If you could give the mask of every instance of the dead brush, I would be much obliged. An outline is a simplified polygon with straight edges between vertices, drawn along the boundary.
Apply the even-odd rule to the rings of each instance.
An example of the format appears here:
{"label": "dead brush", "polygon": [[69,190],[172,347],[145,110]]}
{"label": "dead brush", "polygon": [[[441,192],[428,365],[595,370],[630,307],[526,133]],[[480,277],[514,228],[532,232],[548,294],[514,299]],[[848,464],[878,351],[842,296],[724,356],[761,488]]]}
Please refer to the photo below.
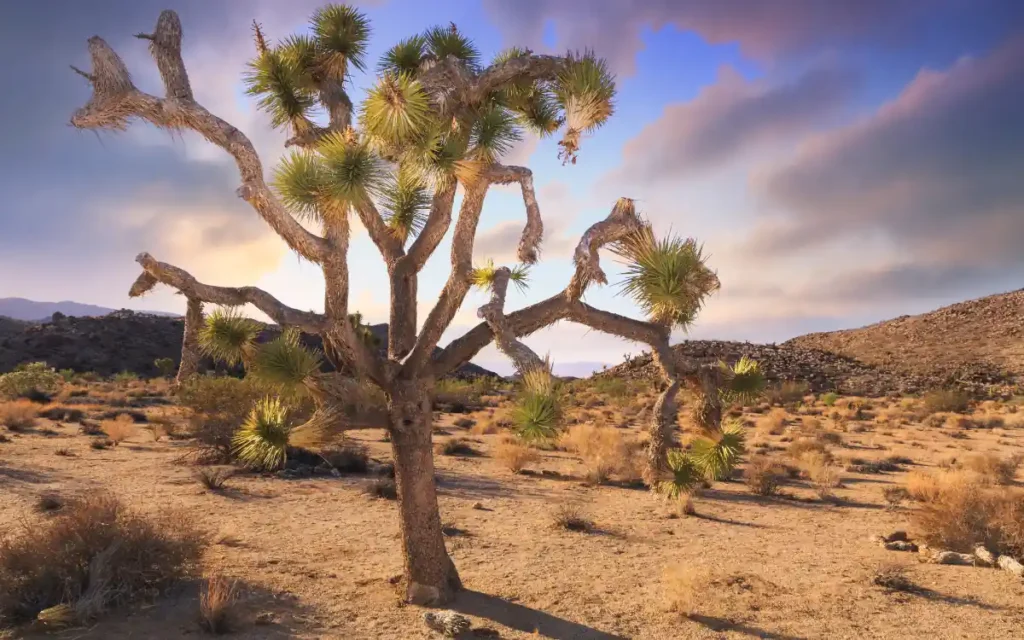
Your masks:
{"label": "dead brush", "polygon": [[1019,453],[1003,458],[994,453],[979,453],[968,457],[964,464],[964,468],[977,474],[988,481],[1002,485],[1012,485],[1019,467],[1024,460],[1024,456]]}
{"label": "dead brush", "polygon": [[0,541],[0,620],[15,624],[31,621],[38,617],[87,622],[107,610],[155,593],[192,574],[198,562],[206,540],[189,519],[179,514],[163,513],[159,516],[146,516],[126,508],[117,499],[105,494],[93,494],[71,500],[51,518],[34,522],[23,531]]}
{"label": "dead brush", "polygon": [[509,439],[501,442],[495,447],[493,457],[508,469],[514,473],[518,473],[528,466],[537,462],[540,458],[539,452],[525,444],[513,439]]}
{"label": "dead brush", "polygon": [[777,494],[780,487],[786,476],[786,470],[783,465],[765,456],[753,456],[747,464],[744,476],[746,483],[753,493],[763,496],[772,496]]}
{"label": "dead brush", "polygon": [[237,600],[237,583],[221,576],[213,576],[208,578],[201,591],[199,602],[199,627],[209,634],[218,635],[230,633],[238,627],[238,616],[234,606]]}
{"label": "dead brush", "polygon": [[914,583],[911,578],[907,575],[907,566],[892,564],[887,564],[881,566],[876,569],[872,577],[872,583],[889,591],[894,591],[910,593],[917,593],[923,591],[921,587]]}
{"label": "dead brush", "polygon": [[834,489],[842,487],[842,478],[839,468],[826,456],[818,452],[811,451],[802,455],[798,462],[800,469],[812,484],[819,497],[824,500],[834,499]]}
{"label": "dead brush", "polygon": [[234,470],[228,467],[213,467],[211,468],[201,468],[196,470],[193,475],[197,482],[206,489],[213,492],[218,492],[224,489],[226,483],[234,474]]}
{"label": "dead brush", "polygon": [[435,451],[438,455],[453,456],[472,456],[479,455],[479,452],[472,446],[470,442],[462,438],[450,438],[435,445]]}
{"label": "dead brush", "polygon": [[137,433],[137,428],[132,417],[126,414],[120,414],[113,420],[103,420],[100,427],[103,432],[111,443],[115,446],[133,436]]}
{"label": "dead brush", "polygon": [[598,484],[606,482],[612,475],[619,475],[625,480],[631,480],[638,477],[637,464],[637,446],[625,439],[620,431],[612,427],[600,427],[590,424],[580,424],[572,427],[561,436],[560,445],[579,456],[586,469],[587,479],[591,482]]}
{"label": "dead brush", "polygon": [[394,479],[385,477],[373,479],[364,486],[364,492],[371,497],[379,499],[392,500],[397,500],[398,496],[397,485]]}
{"label": "dead brush", "polygon": [[770,410],[768,414],[759,418],[756,423],[756,430],[758,434],[762,436],[769,435],[783,435],[789,415],[785,409],[775,408]]}
{"label": "dead brush", "polygon": [[589,533],[596,528],[594,522],[586,517],[580,506],[568,504],[564,504],[557,508],[553,514],[552,519],[552,526],[557,529],[575,532]]}
{"label": "dead brush", "polygon": [[912,521],[922,540],[933,547],[968,553],[979,543],[994,553],[1019,557],[1024,553],[1024,493],[987,484],[976,475],[963,472],[945,472],[935,479],[935,486],[915,513]]}
{"label": "dead brush", "polygon": [[674,566],[666,570],[662,584],[665,609],[686,617],[697,615],[699,605],[705,601],[707,593],[712,591],[711,587],[714,581],[714,574],[709,568],[690,566]]}
{"label": "dead brush", "polygon": [[32,428],[37,424],[39,412],[38,406],[34,403],[28,400],[14,400],[16,401],[0,403],[0,424],[2,424],[9,430],[13,432],[22,432]]}

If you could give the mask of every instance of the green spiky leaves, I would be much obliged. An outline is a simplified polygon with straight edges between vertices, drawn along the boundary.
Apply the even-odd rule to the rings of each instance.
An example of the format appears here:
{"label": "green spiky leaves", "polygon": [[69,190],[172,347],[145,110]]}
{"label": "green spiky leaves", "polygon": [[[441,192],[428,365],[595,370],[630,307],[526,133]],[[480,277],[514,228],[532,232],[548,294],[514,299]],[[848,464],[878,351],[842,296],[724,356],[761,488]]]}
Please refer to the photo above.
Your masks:
{"label": "green spiky leaves", "polygon": [[301,343],[300,332],[292,327],[284,330],[280,336],[260,346],[256,351],[253,361],[251,374],[260,382],[270,387],[279,393],[287,395],[299,393],[306,388],[304,384],[313,376],[320,371],[321,357],[319,353],[306,347]]}
{"label": "green spiky leaves", "polygon": [[343,80],[348,72],[349,65],[358,70],[365,69],[365,57],[368,45],[371,25],[365,15],[349,6],[331,4],[318,9],[312,17],[311,26],[319,49],[318,67],[326,77],[336,80]]}
{"label": "green spiky leaves", "polygon": [[703,471],[689,454],[679,449],[672,449],[667,454],[667,461],[672,477],[657,484],[656,489],[670,499],[676,500],[690,495],[694,492],[703,484],[704,476]]}
{"label": "green spiky leaves", "polygon": [[745,450],[745,435],[741,426],[737,423],[732,422],[723,426],[720,432],[713,435],[700,437],[694,440],[691,451],[691,455],[697,467],[701,469],[706,479],[713,481],[723,480],[729,478]]}
{"label": "green spiky leaves", "polygon": [[[474,268],[471,277],[473,285],[483,289],[487,289],[492,288],[498,268],[496,267],[492,259],[488,259],[487,263],[483,266]],[[510,274],[509,279],[520,291],[524,291],[528,288],[529,270],[529,265],[517,265],[510,268]]]}
{"label": "green spiky leaves", "polygon": [[702,247],[692,239],[683,239],[671,235],[657,240],[649,223],[645,223],[635,232],[612,247],[613,252],[621,258],[626,266],[620,291],[634,299],[652,322],[687,329],[695,319],[707,296],[718,290],[720,285],[717,275],[707,266]]}
{"label": "green spiky leaves", "polygon": [[522,135],[518,127],[516,118],[510,111],[498,106],[493,106],[480,113],[478,117],[473,121],[470,130],[470,149],[468,155],[471,159],[486,163],[493,163],[510,150],[514,143],[522,139]]}
{"label": "green spiky leaves", "polygon": [[547,366],[527,371],[523,375],[521,392],[515,403],[511,416],[514,428],[520,438],[526,441],[535,441],[549,439],[556,436],[561,425],[563,395],[559,383],[551,373]]}
{"label": "green spiky leaves", "polygon": [[424,36],[417,35],[400,41],[385,53],[378,65],[378,70],[383,73],[416,75],[427,51],[427,42]]}
{"label": "green spiky leaves", "polygon": [[326,176],[325,183],[326,194],[330,201],[338,206],[357,205],[370,200],[371,196],[380,185],[386,174],[384,166],[367,144],[356,139],[350,130],[343,133],[332,133],[324,137],[317,146]]}
{"label": "green spiky leaves", "polygon": [[385,73],[368,93],[363,105],[361,124],[367,134],[387,145],[402,145],[425,133],[431,118],[431,106],[427,95],[419,81],[408,73]]}
{"label": "green spiky leaves", "polygon": [[202,351],[213,359],[223,361],[231,367],[249,359],[253,352],[255,341],[261,330],[260,324],[253,320],[242,315],[237,308],[216,309],[209,315],[199,333],[199,344]]}
{"label": "green spiky leaves", "polygon": [[283,203],[300,217],[307,220],[318,220],[329,207],[329,200],[327,196],[329,189],[328,176],[321,158],[313,152],[303,150],[289,152],[274,171],[272,183]]}
{"label": "green spiky leaves", "polygon": [[735,402],[747,404],[757,399],[765,388],[765,378],[758,362],[744,356],[731,367],[722,361],[719,365],[723,372],[724,388],[722,392],[723,400],[728,403]]}
{"label": "green spiky leaves", "polygon": [[562,148],[560,155],[565,162],[575,163],[581,135],[590,132],[604,124],[614,111],[615,81],[604,60],[596,57],[592,52],[586,52],[582,55],[571,54],[555,85],[554,94],[558,103],[562,108],[567,127],[563,139],[559,144]]}
{"label": "green spiky leaves", "polygon": [[316,101],[314,94],[309,90],[310,84],[307,74],[307,69],[301,66],[297,53],[273,49],[265,52],[249,64],[249,70],[244,76],[248,94],[259,98],[258,107],[270,115],[272,125],[275,129],[289,124],[297,133],[307,132],[312,126],[308,116]]}
{"label": "green spiky leaves", "polygon": [[471,40],[459,32],[455,25],[451,24],[447,27],[433,27],[426,32],[425,39],[429,51],[439,62],[451,56],[463,63],[471,70],[477,70],[480,59],[480,54]]}
{"label": "green spiky leaves", "polygon": [[405,165],[385,179],[380,190],[380,200],[387,225],[395,236],[403,243],[411,236],[417,235],[425,223],[431,202],[430,194],[419,172]]}
{"label": "green spiky leaves", "polygon": [[278,398],[267,397],[258,401],[243,424],[234,435],[232,439],[232,452],[241,463],[252,469],[271,471],[282,468],[287,460],[287,451],[289,444],[290,427],[287,408]]}

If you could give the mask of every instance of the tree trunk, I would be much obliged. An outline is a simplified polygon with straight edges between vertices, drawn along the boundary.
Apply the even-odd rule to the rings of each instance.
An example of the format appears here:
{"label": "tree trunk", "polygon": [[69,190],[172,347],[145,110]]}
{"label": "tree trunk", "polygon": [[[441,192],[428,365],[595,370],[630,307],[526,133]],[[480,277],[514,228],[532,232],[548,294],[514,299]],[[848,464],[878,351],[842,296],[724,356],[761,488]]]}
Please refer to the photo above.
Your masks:
{"label": "tree trunk", "polygon": [[179,386],[191,376],[198,372],[201,355],[199,345],[199,332],[203,324],[203,303],[195,298],[189,298],[184,323],[181,357],[175,385]]}
{"label": "tree trunk", "polygon": [[406,601],[412,604],[433,606],[447,603],[461,587],[459,575],[447,552],[443,537],[436,493],[432,445],[432,410],[426,381],[395,381],[390,397],[390,428],[400,506],[401,529],[405,564],[405,579]]}
{"label": "tree trunk", "polygon": [[659,396],[652,410],[647,453],[647,462],[643,475],[643,480],[647,486],[654,487],[666,471],[667,463],[667,451],[672,439],[672,432],[675,426],[678,415],[676,397],[679,390],[679,384],[673,380]]}

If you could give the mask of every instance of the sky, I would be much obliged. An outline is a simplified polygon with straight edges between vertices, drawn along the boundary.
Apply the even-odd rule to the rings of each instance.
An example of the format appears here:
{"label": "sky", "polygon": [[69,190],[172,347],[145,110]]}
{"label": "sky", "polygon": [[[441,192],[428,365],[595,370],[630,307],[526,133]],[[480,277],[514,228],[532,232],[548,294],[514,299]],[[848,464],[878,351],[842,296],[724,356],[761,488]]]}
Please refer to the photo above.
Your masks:
{"label": "sky", "polygon": [[[550,53],[593,48],[617,75],[616,111],[607,125],[585,138],[577,165],[561,166],[555,139],[524,138],[502,161],[531,167],[546,228],[541,263],[532,270],[528,292],[510,292],[507,310],[518,308],[563,289],[571,273],[571,253],[584,229],[605,216],[618,196],[632,197],[658,230],[701,241],[723,284],[688,331],[675,339],[721,339],[778,342],[808,332],[848,328],[1024,286],[1024,3],[1017,0],[515,0],[377,0],[354,3],[372,20],[371,61],[400,39],[452,21],[489,57],[512,44]],[[68,65],[89,68],[86,39],[100,34],[121,54],[140,89],[160,93],[159,74],[137,32],[151,31],[161,9],[175,8],[184,25],[184,57],[196,98],[208,110],[239,127],[255,144],[269,173],[284,152],[284,134],[243,94],[242,73],[254,53],[250,24],[257,19],[273,41],[304,30],[317,1],[36,0],[0,3],[0,141],[0,296],[183,312],[185,300],[164,286],[142,299],[128,299],[128,288],[140,271],[133,258],[141,250],[185,269],[207,284],[262,286],[290,306],[322,311],[323,280],[315,266],[300,262],[236,193],[239,173],[226,153],[190,133],[170,135],[140,122],[117,134],[76,130],[68,124],[71,113],[88,100],[90,88]],[[560,373],[582,374],[644,347],[562,322],[526,339],[539,353],[549,353]],[[474,261],[512,262],[526,212],[517,189],[502,186],[489,193],[474,250]],[[350,307],[374,322],[387,320],[387,272],[364,232],[357,228],[349,258],[353,274]],[[419,318],[425,318],[447,277],[449,244],[445,241],[420,275]],[[606,256],[610,285],[588,291],[588,303],[635,317],[639,312],[615,285],[620,268]],[[470,293],[442,344],[475,326],[483,293]],[[492,345],[474,360],[504,374],[512,369]],[[356,103],[374,78],[361,73],[352,80]]]}

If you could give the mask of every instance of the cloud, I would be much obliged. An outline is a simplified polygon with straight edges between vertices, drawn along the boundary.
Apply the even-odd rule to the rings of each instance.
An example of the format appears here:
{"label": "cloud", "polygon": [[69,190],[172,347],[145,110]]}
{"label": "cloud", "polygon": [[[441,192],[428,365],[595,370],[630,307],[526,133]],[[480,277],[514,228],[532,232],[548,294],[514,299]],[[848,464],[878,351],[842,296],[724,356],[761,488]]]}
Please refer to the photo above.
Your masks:
{"label": "cloud", "polygon": [[[571,199],[571,193],[568,185],[562,182],[551,182],[540,188],[537,193],[538,202],[545,225],[544,236],[541,247],[541,260],[569,258],[579,240],[568,232],[568,227],[576,217],[576,211]],[[525,212],[521,220],[504,221],[488,229],[479,231],[474,242],[474,258],[477,264],[491,258],[499,265],[510,265],[518,263],[517,250],[525,223]]]}
{"label": "cloud", "polygon": [[648,26],[659,29],[669,24],[681,30],[695,31],[713,44],[738,42],[743,52],[752,58],[769,59],[788,53],[846,45],[852,42],[896,47],[905,46],[908,39],[923,36],[919,23],[934,14],[954,14],[962,28],[970,24],[997,25],[1009,16],[1021,14],[1019,4],[1011,0],[987,2],[987,13],[966,0],[833,0],[817,2],[805,0],[732,0],[728,2],[712,2],[705,0],[646,0],[642,3],[619,0],[520,0],[514,3],[497,0],[484,0],[484,5],[509,43],[545,51],[544,33],[547,23],[553,23],[558,37],[557,50],[592,48],[609,60],[615,70],[629,76],[635,71],[635,54],[642,48],[641,29]]}
{"label": "cloud", "polygon": [[[757,179],[757,190],[781,212],[767,219],[750,240],[749,249],[758,255],[779,257],[872,239],[888,247],[892,263],[882,270],[860,272],[861,282],[852,289],[880,295],[914,289],[938,290],[980,275],[1008,269],[1024,275],[1024,180],[1024,121],[1020,116],[1024,98],[1024,37],[1014,38],[983,58],[964,58],[945,71],[924,70],[893,100],[857,123],[812,137],[791,162],[767,170]],[[922,277],[927,272],[938,273],[944,270],[954,278]]]}
{"label": "cloud", "polygon": [[826,67],[810,69],[789,83],[772,85],[764,81],[748,82],[729,66],[720,71],[718,82],[704,89],[692,101],[668,106],[661,117],[647,126],[624,146],[623,164],[609,179],[616,183],[650,186],[669,181],[676,182],[697,172],[720,165],[739,153],[749,151],[760,143],[784,140],[798,133],[804,133],[842,108],[858,86],[859,75],[848,70]]}

